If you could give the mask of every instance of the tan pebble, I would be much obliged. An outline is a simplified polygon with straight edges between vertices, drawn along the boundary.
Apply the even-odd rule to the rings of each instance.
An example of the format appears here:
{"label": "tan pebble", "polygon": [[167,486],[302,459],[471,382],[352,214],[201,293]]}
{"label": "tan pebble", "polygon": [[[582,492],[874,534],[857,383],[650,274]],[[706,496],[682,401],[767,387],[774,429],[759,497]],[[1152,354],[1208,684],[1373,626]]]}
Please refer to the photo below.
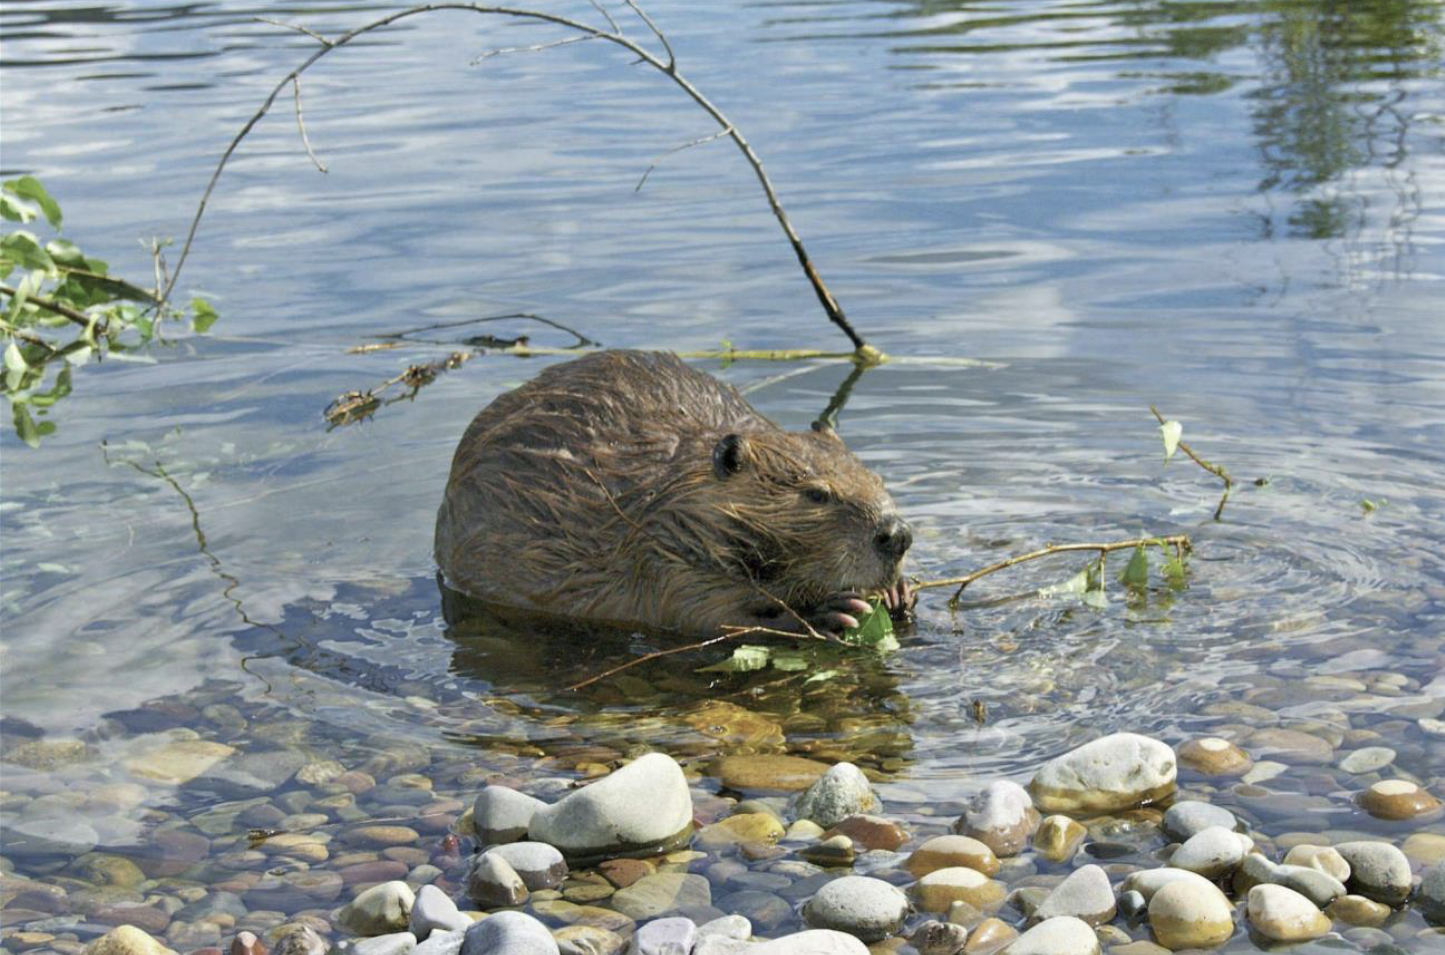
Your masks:
{"label": "tan pebble", "polygon": [[314,863],[327,861],[329,855],[329,851],[325,840],[313,834],[293,833],[281,833],[265,840],[260,847],[265,853]]}
{"label": "tan pebble", "polygon": [[1187,741],[1178,747],[1177,754],[1179,764],[1203,775],[1235,777],[1247,773],[1254,765],[1253,759],[1243,749],[1231,742],[1219,737],[1203,737]]}
{"label": "tan pebble", "polygon": [[990,879],[979,871],[968,867],[958,866],[936,870],[919,879],[911,888],[912,895],[919,909],[926,912],[947,912],[952,901],[963,901],[984,910],[996,907],[1004,898],[1006,893],[1003,885]]}
{"label": "tan pebble", "polygon": [[1130,943],[1109,947],[1109,955],[1169,955],[1170,949],[1148,940],[1137,940]]}
{"label": "tan pebble", "polygon": [[412,845],[418,842],[421,836],[412,828],[398,825],[366,825],[347,830],[342,837],[347,843],[352,844],[379,847],[398,845]]}
{"label": "tan pebble", "polygon": [[997,918],[987,918],[976,926],[970,934],[963,950],[968,955],[989,955],[998,951],[1018,937],[1019,933],[1016,929]]}
{"label": "tan pebble", "polygon": [[1247,916],[1252,927],[1264,937],[1277,941],[1299,941],[1318,938],[1330,931],[1331,921],[1308,898],[1284,886],[1263,884],[1250,889],[1247,899]]}
{"label": "tan pebble", "polygon": [[1231,937],[1234,931],[1233,910],[1224,894],[1201,878],[1196,881],[1178,881],[1167,883],[1154,892],[1148,906],[1149,923],[1157,942],[1170,950],[1216,947]]}
{"label": "tan pebble", "polygon": [[1283,864],[1305,866],[1325,873],[1343,883],[1348,881],[1351,871],[1349,865],[1337,851],[1331,847],[1307,844],[1292,846],[1283,858]]}
{"label": "tan pebble", "polygon": [[1367,927],[1379,927],[1390,917],[1393,911],[1389,906],[1358,895],[1347,895],[1334,900],[1324,911],[1330,918],[1352,926]]}
{"label": "tan pebble", "polygon": [[1372,815],[1386,820],[1404,820],[1437,813],[1442,809],[1441,801],[1428,791],[1407,780],[1389,779],[1374,783],[1358,797],[1359,805]]}
{"label": "tan pebble", "polygon": [[976,870],[989,877],[999,872],[1000,863],[994,852],[981,841],[967,836],[955,835],[942,835],[929,839],[912,852],[904,866],[918,879],[936,870],[959,866],[965,866]]}
{"label": "tan pebble", "polygon": [[144,931],[129,925],[121,925],[95,940],[85,947],[85,955],[176,955],[173,951],[157,941]]}
{"label": "tan pebble", "polygon": [[1411,834],[1402,845],[1402,850],[1411,861],[1423,867],[1445,861],[1445,835],[1424,832]]}
{"label": "tan pebble", "polygon": [[1043,819],[1032,840],[1033,848],[1051,862],[1063,862],[1072,856],[1088,832],[1083,825],[1066,816],[1055,814]]}
{"label": "tan pebble", "polygon": [[792,792],[808,789],[829,768],[829,764],[801,757],[781,755],[732,755],[718,760],[710,769],[711,774],[718,776],[728,788],[749,792],[756,791]]}
{"label": "tan pebble", "polygon": [[35,948],[48,947],[57,937],[45,932],[34,932],[20,931],[12,934],[4,939],[6,945],[14,952],[24,952]]}
{"label": "tan pebble", "polygon": [[745,843],[760,843],[771,844],[777,842],[785,832],[784,828],[777,818],[767,813],[747,813],[732,816],[703,827],[696,835],[697,844],[704,847],[714,848]]}

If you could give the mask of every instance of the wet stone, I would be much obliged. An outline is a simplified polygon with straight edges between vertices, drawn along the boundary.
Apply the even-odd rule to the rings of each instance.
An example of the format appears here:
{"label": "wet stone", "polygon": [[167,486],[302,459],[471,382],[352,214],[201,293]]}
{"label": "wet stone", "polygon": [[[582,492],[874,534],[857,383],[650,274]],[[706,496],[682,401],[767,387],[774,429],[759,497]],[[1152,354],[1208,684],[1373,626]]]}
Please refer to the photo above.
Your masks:
{"label": "wet stone", "polygon": [[1277,885],[1260,885],[1251,889],[1248,895],[1247,914],[1251,926],[1264,937],[1277,941],[1298,941],[1319,938],[1331,929],[1331,921],[1311,901],[1293,890]]}
{"label": "wet stone", "polygon": [[830,838],[836,835],[845,835],[856,845],[866,850],[876,850],[895,851],[907,841],[908,835],[905,829],[894,821],[876,815],[861,814],[851,816],[843,820],[824,833],[823,838]]}
{"label": "wet stone", "polygon": [[672,917],[653,920],[640,926],[633,936],[628,950],[630,955],[690,955],[696,939],[697,927],[689,918]]}
{"label": "wet stone", "polygon": [[796,816],[808,819],[826,828],[836,825],[849,816],[870,812],[880,805],[865,775],[852,763],[842,762],[831,767],[798,797],[795,807]]}
{"label": "wet stone", "polygon": [[1318,908],[1323,908],[1336,899],[1346,894],[1345,885],[1333,877],[1319,870],[1308,867],[1281,864],[1274,869],[1270,883],[1288,888],[1307,898]]}
{"label": "wet stone", "polygon": [[1063,812],[1085,811],[1108,812],[1131,808],[1156,801],[1174,790],[1177,771],[1176,757],[1172,749],[1157,740],[1131,733],[1117,733],[1093,741],[1048,762],[1034,776],[1029,788],[1036,803],[1044,810]]}
{"label": "wet stone", "polygon": [[1177,802],[1168,809],[1163,818],[1162,829],[1167,835],[1181,843],[1207,828],[1218,827],[1233,830],[1238,826],[1237,819],[1226,809],[1203,802],[1190,800]]}
{"label": "wet stone", "polygon": [[869,955],[869,949],[858,939],[847,933],[830,930],[810,930],[786,936],[744,949],[745,955]]}
{"label": "wet stone", "polygon": [[1042,922],[1026,931],[1008,947],[1008,955],[1098,955],[1100,948],[1098,939],[1092,927],[1081,920],[1067,916],[1059,916]]}
{"label": "wet stone", "polygon": [[275,937],[272,955],[326,955],[330,946],[310,925],[298,924]]}
{"label": "wet stone", "polygon": [[1341,882],[1349,881],[1350,868],[1341,855],[1332,847],[1307,844],[1300,844],[1290,848],[1282,860],[1283,864],[1303,866],[1319,870]]}
{"label": "wet stone", "polygon": [[1179,765],[1205,776],[1241,776],[1253,767],[1253,760],[1245,751],[1230,741],[1217,737],[1204,737],[1187,741],[1178,747],[1177,756]]}
{"label": "wet stone", "polygon": [[1071,858],[1087,834],[1085,827],[1069,817],[1055,814],[1043,819],[1033,836],[1032,843],[1034,850],[1051,862],[1063,862]]}
{"label": "wet stone", "polygon": [[129,925],[121,925],[88,944],[84,951],[85,955],[176,955],[172,950],[163,945],[142,929]]}
{"label": "wet stone", "polygon": [[1409,861],[1400,850],[1391,844],[1380,842],[1357,841],[1338,844],[1334,847],[1350,867],[1351,873],[1346,885],[1352,892],[1389,905],[1399,905],[1409,896],[1412,880]]}
{"label": "wet stone", "polygon": [[630,886],[618,890],[611,898],[610,903],[616,910],[633,919],[638,920],[657,917],[686,906],[705,906],[711,904],[711,891],[707,879],[701,875],[667,872],[663,872],[644,877]]}
{"label": "wet stone", "polygon": [[1416,832],[1407,837],[1401,848],[1405,855],[1414,863],[1426,866],[1445,861],[1445,834],[1425,832]]}
{"label": "wet stone", "polygon": [[1359,805],[1372,815],[1386,820],[1404,820],[1419,817],[1431,817],[1441,813],[1442,802],[1432,794],[1414,783],[1406,780],[1390,779],[1374,783],[1358,797]]}
{"label": "wet stone", "polygon": [[337,949],[340,955],[410,955],[417,946],[417,939],[409,932],[401,932],[360,939],[345,940]]}
{"label": "wet stone", "polygon": [[453,900],[444,892],[432,885],[424,885],[417,892],[409,917],[409,930],[421,941],[425,941],[433,931],[447,932],[462,931],[470,927],[472,920],[461,913]]}
{"label": "wet stone", "polygon": [[1109,922],[1116,913],[1116,901],[1108,876],[1098,865],[1086,865],[1073,871],[1057,886],[1034,912],[1034,918],[1045,920],[1059,916],[1074,916],[1093,926]]}
{"label": "wet stone", "polygon": [[620,848],[647,846],[665,850],[686,839],[692,828],[692,800],[682,769],[670,756],[653,752],[535,812],[529,827],[529,839],[553,845],[568,857],[581,859],[607,854]]}
{"label": "wet stone", "polygon": [[530,893],[523,880],[502,855],[490,851],[472,859],[466,878],[466,891],[468,896],[484,908],[500,908],[520,905],[528,899]]}
{"label": "wet stone", "polygon": [[628,943],[624,937],[606,929],[589,925],[570,925],[556,930],[553,935],[558,946],[560,955],[616,955],[624,950]]}
{"label": "wet stone", "polygon": [[249,931],[240,931],[233,939],[228,950],[228,955],[266,955],[267,949],[263,942],[254,934]]}
{"label": "wet stone", "polygon": [[919,955],[956,955],[963,950],[970,931],[961,925],[934,920],[930,920],[917,927],[910,937],[910,944],[918,951]]}
{"label": "wet stone", "polygon": [[612,884],[618,888],[625,888],[642,878],[655,872],[655,868],[651,863],[644,860],[632,859],[606,860],[598,865],[598,871]]}
{"label": "wet stone", "polygon": [[854,863],[857,853],[851,839],[844,835],[835,835],[802,850],[800,854],[807,862],[826,868],[849,867]]}
{"label": "wet stone", "polygon": [[372,936],[397,932],[407,928],[409,915],[416,898],[412,889],[403,882],[391,881],[366,889],[338,912],[336,920],[338,924],[357,935]]}
{"label": "wet stone", "polygon": [[1131,890],[1122,893],[1118,896],[1117,903],[1118,912],[1131,924],[1135,924],[1143,919],[1147,912],[1147,901],[1141,892],[1135,890]]}
{"label": "wet stone", "polygon": [[1426,918],[1438,921],[1445,921],[1445,863],[1436,863],[1425,870],[1421,879],[1417,906]]}
{"label": "wet stone", "polygon": [[1333,920],[1352,926],[1377,927],[1383,925],[1394,912],[1390,907],[1358,895],[1344,895],[1330,903],[1325,912]]}
{"label": "wet stone", "polygon": [[1303,764],[1319,764],[1333,762],[1334,748],[1325,740],[1317,736],[1297,730],[1270,727],[1258,730],[1250,736],[1248,742],[1251,750],[1260,755],[1272,756],[1290,765]]}
{"label": "wet stone", "polygon": [[1193,876],[1198,882],[1174,881],[1163,885],[1154,892],[1148,906],[1149,924],[1157,942],[1172,951],[1195,948],[1211,948],[1222,943],[1232,935],[1234,930],[1232,906],[1222,892],[1201,877]]}
{"label": "wet stone", "polygon": [[980,922],[970,933],[963,950],[966,955],[991,955],[1002,950],[1019,936],[1018,930],[997,918],[989,918]]}
{"label": "wet stone", "polygon": [[490,848],[486,855],[498,855],[508,863],[530,891],[554,888],[567,876],[569,869],[560,852],[552,846],[538,842],[517,842]]}
{"label": "wet stone", "polygon": [[696,833],[695,844],[707,848],[715,848],[746,843],[772,844],[780,840],[785,831],[783,825],[775,816],[765,813],[745,813],[731,816],[703,827]]}
{"label": "wet stone", "polygon": [[[907,898],[897,887],[878,879],[861,876],[847,876],[826,884],[803,909],[804,917],[811,927],[845,932],[867,942],[877,941],[898,933],[910,907]],[[978,876],[973,870],[962,870]]]}
{"label": "wet stone", "polygon": [[957,835],[941,835],[927,840],[912,852],[904,865],[916,877],[921,877],[935,870],[958,866],[973,868],[990,877],[999,871],[1000,863],[993,850],[987,845],[972,837]]}
{"label": "wet stone", "polygon": [[733,755],[722,758],[711,766],[710,772],[720,777],[724,787],[745,792],[796,792],[805,790],[827,771],[829,764],[796,756],[766,755]]}
{"label": "wet stone", "polygon": [[953,825],[955,833],[973,838],[985,845],[999,858],[1016,855],[1026,846],[1029,838],[1040,819],[1027,790],[1012,781],[1001,780],[989,783],[970,802],[964,813]]}
{"label": "wet stone", "polygon": [[995,907],[1002,902],[1006,893],[1003,885],[990,879],[976,870],[968,867],[951,867],[931,872],[916,881],[910,891],[919,909],[926,912],[946,912],[953,901],[963,901],[985,911]]}
{"label": "wet stone", "polygon": [[1391,764],[1397,755],[1395,750],[1381,746],[1365,747],[1351,751],[1341,758],[1338,765],[1345,772],[1356,775],[1375,772]]}
{"label": "wet stone", "polygon": [[1211,827],[1201,831],[1179,846],[1170,858],[1170,866],[1194,872],[1210,879],[1216,879],[1233,871],[1243,860],[1253,847],[1253,842],[1247,836],[1221,827]]}
{"label": "wet stone", "polygon": [[351,845],[366,848],[383,848],[391,846],[409,846],[417,844],[421,837],[413,828],[397,825],[367,825],[346,830],[342,835],[342,840]]}
{"label": "wet stone", "polygon": [[460,955],[559,955],[558,945],[545,925],[533,917],[519,912],[505,911],[494,914],[472,925],[465,933]]}

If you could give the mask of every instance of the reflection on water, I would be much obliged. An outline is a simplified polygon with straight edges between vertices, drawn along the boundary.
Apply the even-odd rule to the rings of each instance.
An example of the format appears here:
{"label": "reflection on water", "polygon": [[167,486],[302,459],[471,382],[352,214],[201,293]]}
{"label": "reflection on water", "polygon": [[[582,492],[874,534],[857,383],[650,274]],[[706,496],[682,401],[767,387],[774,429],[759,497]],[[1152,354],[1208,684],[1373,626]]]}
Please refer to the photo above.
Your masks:
{"label": "reflection on water", "polygon": [[[354,428],[324,429],[328,402],[487,335],[676,349],[815,346],[827,331],[746,171],[721,149],[676,156],[634,194],[637,177],[657,152],[697,134],[687,105],[590,45],[465,67],[499,37],[442,16],[330,61],[308,88],[307,124],[332,173],[312,172],[287,116],[259,129],[219,190],[188,276],[224,313],[216,335],[157,353],[159,364],[86,367],[39,454],[3,434],[3,793],[7,859],[70,896],[28,886],[4,910],[87,938],[143,891],[96,885],[102,867],[79,846],[243,899],[240,925],[327,906],[365,872],[429,865],[457,877],[442,835],[487,780],[506,780],[548,797],[642,749],[667,748],[696,771],[700,815],[726,811],[710,761],[721,752],[853,759],[878,778],[889,813],[929,834],[989,779],[1026,779],[1043,759],[1116,728],[1178,741],[1215,732],[1281,768],[1252,788],[1189,777],[1189,791],[1239,812],[1273,851],[1301,834],[1445,837],[1441,822],[1390,824],[1358,812],[1351,795],[1381,775],[1445,789],[1444,711],[1445,345],[1441,338],[1441,5],[1427,2],[777,2],[743,5],[651,3],[690,74],[748,130],[828,282],[865,334],[902,361],[857,375],[844,365],[706,364],[789,429],[824,415],[887,482],[917,531],[912,570],[942,579],[1048,543],[1188,532],[1196,547],[1187,587],[1127,597],[1113,579],[1102,611],[1065,598],[1003,599],[1067,579],[1080,565],[1065,556],[980,580],[960,614],[927,596],[900,651],[884,659],[838,654],[802,672],[699,673],[725,650],[654,659],[572,692],[565,687],[659,648],[645,637],[565,634],[486,618],[447,625],[432,575],[430,528],[454,443],[478,407],[553,359],[476,358]],[[311,42],[249,19],[255,14],[341,30],[379,5],[177,6],[35,2],[3,8],[6,173],[36,172],[66,207],[67,231],[126,275],[150,269],[133,237],[178,232],[224,141]],[[1184,422],[1185,438],[1243,482],[1216,523],[1217,482],[1185,461],[1162,466],[1151,403]],[[401,817],[423,834],[422,856],[358,858],[349,831],[363,821]],[[158,907],[151,916],[180,951],[223,942],[219,923]],[[1095,836],[1140,865],[1163,845],[1122,819],[1095,823]],[[329,850],[249,846],[247,831],[288,827],[336,840]],[[1396,753],[1383,771],[1355,776],[1338,763],[1370,745]],[[1396,945],[1428,951],[1414,911],[1386,926]],[[1305,732],[1322,752],[1280,754],[1280,731]],[[427,326],[388,350],[346,350]],[[774,872],[717,875],[729,892]],[[930,356],[989,358],[988,368],[926,362]],[[1224,951],[1254,951],[1243,932]]]}

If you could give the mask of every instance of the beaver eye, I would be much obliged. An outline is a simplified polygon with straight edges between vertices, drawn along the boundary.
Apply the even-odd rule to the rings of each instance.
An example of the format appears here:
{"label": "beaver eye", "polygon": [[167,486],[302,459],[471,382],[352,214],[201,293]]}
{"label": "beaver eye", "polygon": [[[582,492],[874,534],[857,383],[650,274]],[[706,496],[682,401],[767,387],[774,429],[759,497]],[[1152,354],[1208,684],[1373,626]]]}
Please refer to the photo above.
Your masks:
{"label": "beaver eye", "polygon": [[805,498],[810,502],[816,504],[824,504],[828,502],[830,498],[828,491],[822,488],[814,487],[810,487],[805,489],[803,493]]}

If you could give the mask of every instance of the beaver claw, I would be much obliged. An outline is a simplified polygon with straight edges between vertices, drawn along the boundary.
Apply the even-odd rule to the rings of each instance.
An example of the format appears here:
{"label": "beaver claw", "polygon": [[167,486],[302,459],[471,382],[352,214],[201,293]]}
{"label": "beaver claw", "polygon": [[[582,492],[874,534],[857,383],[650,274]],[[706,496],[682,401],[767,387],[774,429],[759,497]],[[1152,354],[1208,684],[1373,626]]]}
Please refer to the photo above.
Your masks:
{"label": "beaver claw", "polygon": [[861,594],[853,592],[840,592],[825,598],[808,617],[808,623],[817,631],[829,634],[839,634],[846,630],[856,628],[860,625],[859,618],[871,612],[872,608]]}
{"label": "beaver claw", "polygon": [[917,593],[912,588],[906,577],[900,577],[898,581],[890,587],[884,590],[881,595],[884,605],[895,620],[906,620],[911,614],[917,600]]}

